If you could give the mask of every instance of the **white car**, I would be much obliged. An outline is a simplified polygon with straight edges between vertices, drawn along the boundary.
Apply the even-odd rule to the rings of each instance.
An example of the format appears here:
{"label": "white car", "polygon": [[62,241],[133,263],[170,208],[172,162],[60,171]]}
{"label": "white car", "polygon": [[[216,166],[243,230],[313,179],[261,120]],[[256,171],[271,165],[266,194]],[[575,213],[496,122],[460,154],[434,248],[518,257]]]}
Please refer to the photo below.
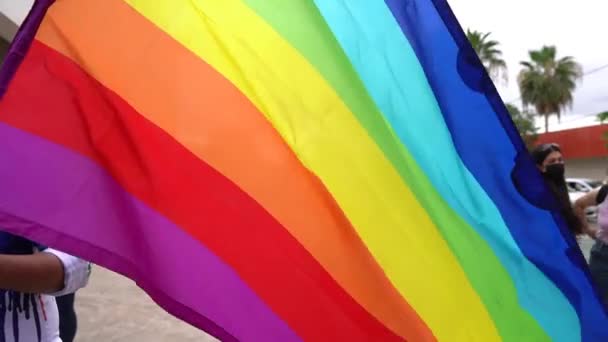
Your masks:
{"label": "white car", "polygon": [[[566,181],[567,184],[571,202],[573,203],[579,198],[583,196],[593,190],[602,186],[602,182],[590,179],[580,178],[567,178]],[[591,221],[597,221],[597,206],[593,206],[586,209],[586,214],[587,218]]]}

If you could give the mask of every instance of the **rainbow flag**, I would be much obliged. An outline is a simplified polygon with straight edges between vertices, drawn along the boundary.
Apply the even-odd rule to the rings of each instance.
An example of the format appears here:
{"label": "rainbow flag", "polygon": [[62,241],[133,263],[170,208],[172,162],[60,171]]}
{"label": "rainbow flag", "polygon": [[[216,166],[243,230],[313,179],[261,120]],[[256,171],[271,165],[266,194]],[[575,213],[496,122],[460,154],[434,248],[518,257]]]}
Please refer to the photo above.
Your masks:
{"label": "rainbow flag", "polygon": [[4,94],[0,107],[0,225],[6,230],[83,257],[132,278],[169,312],[225,341],[608,341],[608,320],[574,238],[567,231],[497,93],[445,0],[38,0],[15,41],[1,77]]}

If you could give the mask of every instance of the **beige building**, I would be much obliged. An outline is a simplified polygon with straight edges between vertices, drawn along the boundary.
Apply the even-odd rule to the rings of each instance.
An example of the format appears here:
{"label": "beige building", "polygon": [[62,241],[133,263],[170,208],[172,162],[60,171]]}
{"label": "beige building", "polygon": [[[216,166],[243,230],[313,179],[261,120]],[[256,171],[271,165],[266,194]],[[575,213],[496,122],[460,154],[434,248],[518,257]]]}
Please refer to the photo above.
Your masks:
{"label": "beige building", "polygon": [[4,39],[0,39],[0,63],[4,58],[4,57],[8,50],[9,45],[8,41]]}
{"label": "beige building", "polygon": [[598,157],[600,158],[578,159],[573,159],[567,160],[567,176],[575,178],[588,178],[601,181],[605,180],[608,176],[608,157]]}
{"label": "beige building", "polygon": [[14,33],[12,29],[6,29],[6,27],[10,27],[8,20],[5,16],[0,13],[0,32],[6,32],[6,34],[0,34],[0,62],[3,60],[8,50],[9,44],[9,40],[11,36],[15,34]]}
{"label": "beige building", "polygon": [[3,60],[8,49],[9,43],[15,35],[19,26],[23,21],[32,5],[34,0],[0,0],[0,61]]}

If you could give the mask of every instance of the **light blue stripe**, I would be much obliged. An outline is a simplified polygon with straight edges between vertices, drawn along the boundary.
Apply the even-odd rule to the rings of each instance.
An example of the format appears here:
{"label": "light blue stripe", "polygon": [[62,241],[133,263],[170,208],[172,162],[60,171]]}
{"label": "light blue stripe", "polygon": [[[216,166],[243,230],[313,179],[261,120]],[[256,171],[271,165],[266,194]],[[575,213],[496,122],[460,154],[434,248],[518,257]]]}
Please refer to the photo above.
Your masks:
{"label": "light blue stripe", "polygon": [[[449,130],[415,53],[389,10],[383,1],[363,0],[359,1],[315,0],[317,6],[362,79],[368,90],[401,141],[411,153],[439,192],[455,211],[469,223],[489,244],[512,278],[516,287],[521,306],[531,314],[555,341],[580,341],[580,324],[575,310],[557,287],[525,257],[514,240],[497,207],[463,163],[453,145]],[[542,229],[542,227],[528,227],[532,229]],[[492,164],[484,166],[492,169]]]}

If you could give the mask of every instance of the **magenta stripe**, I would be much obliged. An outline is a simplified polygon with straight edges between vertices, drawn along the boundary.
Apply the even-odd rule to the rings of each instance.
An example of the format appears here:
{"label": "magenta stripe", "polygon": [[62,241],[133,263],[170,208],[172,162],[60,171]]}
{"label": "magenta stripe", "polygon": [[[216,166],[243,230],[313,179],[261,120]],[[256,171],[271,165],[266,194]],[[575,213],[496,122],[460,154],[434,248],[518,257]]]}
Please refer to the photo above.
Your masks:
{"label": "magenta stripe", "polygon": [[82,156],[50,142],[0,122],[0,219],[0,225],[8,231],[79,256],[125,275],[139,283],[160,305],[180,318],[201,328],[224,341],[238,340],[293,341],[299,340],[295,333],[263,303],[229,266],[178,227],[122,189],[118,183],[99,166]]}

